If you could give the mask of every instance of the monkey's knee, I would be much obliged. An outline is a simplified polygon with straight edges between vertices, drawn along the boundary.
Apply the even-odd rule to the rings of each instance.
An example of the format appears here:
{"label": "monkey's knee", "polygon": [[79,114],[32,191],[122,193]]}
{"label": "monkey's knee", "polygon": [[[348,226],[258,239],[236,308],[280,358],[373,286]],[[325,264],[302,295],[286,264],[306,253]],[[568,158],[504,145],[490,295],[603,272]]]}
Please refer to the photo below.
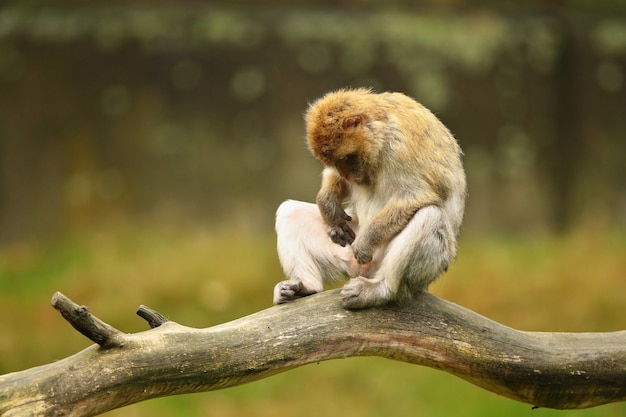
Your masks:
{"label": "monkey's knee", "polygon": [[303,216],[308,217],[318,214],[317,206],[311,203],[294,200],[287,200],[280,204],[276,212],[276,225],[278,230],[279,225],[288,222],[297,222],[301,221]]}
{"label": "monkey's knee", "polygon": [[274,289],[273,303],[277,305],[317,293],[318,291],[308,288],[298,279],[292,279],[279,282]]}
{"label": "monkey's knee", "polygon": [[456,255],[456,239],[448,221],[442,211],[438,207],[429,206],[420,210],[406,228],[392,241],[386,254],[381,269],[385,271],[385,277],[400,277],[399,284],[399,290],[405,285],[411,293],[426,290],[430,283],[447,270]]}

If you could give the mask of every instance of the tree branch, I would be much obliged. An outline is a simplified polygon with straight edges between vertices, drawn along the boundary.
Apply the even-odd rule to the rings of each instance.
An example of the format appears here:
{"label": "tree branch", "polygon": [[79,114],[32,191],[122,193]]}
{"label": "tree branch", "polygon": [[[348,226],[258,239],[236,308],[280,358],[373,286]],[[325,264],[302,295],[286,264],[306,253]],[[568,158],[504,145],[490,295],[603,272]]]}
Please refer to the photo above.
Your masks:
{"label": "tree branch", "polygon": [[544,333],[516,331],[461,307],[423,292],[412,304],[349,312],[342,308],[337,291],[328,291],[295,302],[273,307],[228,323],[204,329],[184,327],[143,306],[137,311],[154,328],[135,334],[125,334],[100,321],[59,293],[53,299],[53,304],[74,327],[98,344],[60,361],[23,371],[0,376],[0,416],[45,415],[89,416],[155,397],[215,390],[253,381],[309,363],[354,356],[379,356],[444,370],[490,391],[537,406],[562,409],[590,407],[626,399],[626,331],[607,333]]}

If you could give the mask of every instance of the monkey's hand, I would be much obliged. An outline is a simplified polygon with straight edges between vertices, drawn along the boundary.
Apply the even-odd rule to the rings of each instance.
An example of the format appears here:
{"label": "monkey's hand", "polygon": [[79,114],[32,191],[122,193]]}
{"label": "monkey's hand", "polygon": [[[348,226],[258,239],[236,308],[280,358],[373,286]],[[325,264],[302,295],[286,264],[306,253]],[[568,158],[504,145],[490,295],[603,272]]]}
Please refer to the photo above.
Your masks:
{"label": "monkey's hand", "polygon": [[364,265],[369,263],[372,260],[374,249],[371,245],[366,242],[364,238],[360,238],[355,240],[352,244],[352,248],[354,253],[355,258],[360,265]]}
{"label": "monkey's hand", "polygon": [[354,232],[347,222],[353,219],[347,213],[343,212],[341,221],[337,222],[335,226],[331,225],[328,232],[331,239],[334,243],[338,244],[343,247],[354,242],[356,236]]}

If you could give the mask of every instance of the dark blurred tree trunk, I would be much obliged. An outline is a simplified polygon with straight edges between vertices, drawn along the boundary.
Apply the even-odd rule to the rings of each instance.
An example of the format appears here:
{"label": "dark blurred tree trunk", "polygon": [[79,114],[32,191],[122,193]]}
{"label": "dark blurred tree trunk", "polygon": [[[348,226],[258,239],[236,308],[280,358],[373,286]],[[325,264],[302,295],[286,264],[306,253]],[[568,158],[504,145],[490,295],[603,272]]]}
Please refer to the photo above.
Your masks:
{"label": "dark blurred tree trunk", "polygon": [[572,225],[573,217],[573,192],[575,187],[583,144],[582,119],[584,118],[583,105],[580,88],[579,75],[581,71],[581,58],[579,54],[581,46],[581,40],[577,35],[575,27],[568,17],[563,15],[559,10],[553,15],[555,28],[559,37],[559,44],[557,48],[553,71],[554,99],[554,116],[555,134],[547,149],[545,163],[549,196],[551,200],[552,214],[551,223],[555,232],[564,232]]}

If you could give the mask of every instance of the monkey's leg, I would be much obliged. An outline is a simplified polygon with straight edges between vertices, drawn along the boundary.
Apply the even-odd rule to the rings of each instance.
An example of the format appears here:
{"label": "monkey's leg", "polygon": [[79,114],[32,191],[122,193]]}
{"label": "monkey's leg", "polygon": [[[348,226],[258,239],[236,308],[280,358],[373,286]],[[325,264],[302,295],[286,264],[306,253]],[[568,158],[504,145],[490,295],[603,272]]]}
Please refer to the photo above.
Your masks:
{"label": "monkey's leg", "polygon": [[438,206],[427,206],[417,212],[406,227],[397,236],[391,240],[384,253],[379,266],[369,279],[360,276],[350,280],[343,288],[341,294],[345,308],[356,309],[384,305],[392,301],[404,301],[411,298],[414,293],[423,290],[443,272],[447,269],[449,264],[456,255],[456,244],[453,232],[444,212]]}
{"label": "monkey's leg", "polygon": [[279,260],[285,274],[288,279],[277,284],[274,290],[274,303],[278,304],[323,291],[325,282],[331,281],[358,274],[359,267],[349,246],[343,247],[332,242],[327,233],[328,227],[323,220],[317,205],[298,201],[288,200],[281,204],[276,213],[276,223],[277,245]]}

